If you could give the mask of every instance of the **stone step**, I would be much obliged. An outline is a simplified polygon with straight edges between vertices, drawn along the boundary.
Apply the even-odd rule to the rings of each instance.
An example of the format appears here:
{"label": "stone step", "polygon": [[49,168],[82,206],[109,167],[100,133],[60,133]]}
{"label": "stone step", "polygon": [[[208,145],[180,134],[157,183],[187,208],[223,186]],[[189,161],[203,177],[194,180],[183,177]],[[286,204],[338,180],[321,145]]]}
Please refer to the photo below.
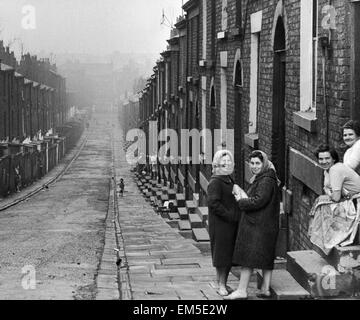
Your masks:
{"label": "stone step", "polygon": [[193,238],[194,240],[199,242],[210,241],[209,235],[206,229],[204,228],[193,228],[192,230],[193,234]]}
{"label": "stone step", "polygon": [[189,214],[189,218],[188,218],[192,228],[194,229],[195,228],[203,228],[203,224],[201,218],[196,214]]}
{"label": "stone step", "polygon": [[181,193],[177,193],[176,195],[176,199],[178,204],[178,207],[185,207],[185,195]]}
{"label": "stone step", "polygon": [[165,219],[165,222],[172,228],[178,228],[178,224],[179,220]]}
{"label": "stone step", "polygon": [[178,224],[178,226],[179,230],[183,230],[181,231],[187,230],[191,230],[191,226],[189,221],[187,220],[180,220]]}
{"label": "stone step", "polygon": [[170,220],[173,220],[178,219],[179,221],[180,217],[179,214],[176,212],[168,212],[168,216]]}
{"label": "stone step", "polygon": [[170,200],[169,199],[168,195],[166,194],[162,194],[160,198],[163,202]]}
{"label": "stone step", "polygon": [[166,194],[167,196],[169,189],[167,186],[163,186],[161,189],[162,193],[165,195]]}
{"label": "stone step", "polygon": [[195,203],[191,200],[187,200],[185,203],[185,207],[186,207],[189,214],[194,214],[195,212],[196,207]]}
{"label": "stone step", "polygon": [[145,193],[145,196],[148,198],[150,198],[152,195],[153,194],[149,191]]}
{"label": "stone step", "polygon": [[[270,288],[272,296],[272,299],[279,300],[297,300],[309,298],[311,297],[309,292],[302,287],[291,275],[287,270],[281,269],[276,269],[278,270],[273,270],[271,283]],[[263,278],[262,275],[258,270],[257,275],[257,280],[258,288],[260,290]]]}
{"label": "stone step", "polygon": [[360,245],[356,245],[354,246],[344,246],[346,247],[337,246],[332,250],[326,260],[332,265],[341,273],[348,272],[346,271],[351,271],[355,268],[360,268]]}
{"label": "stone step", "polygon": [[201,219],[204,224],[208,219],[208,207],[197,207],[195,211]]}
{"label": "stone step", "polygon": [[301,285],[314,297],[325,297],[348,296],[353,294],[354,290],[358,290],[353,280],[353,276],[349,273],[341,274],[331,265],[315,251],[311,250],[304,250],[302,251],[293,251],[287,253],[287,269],[297,282]]}
{"label": "stone step", "polygon": [[186,208],[182,207],[178,207],[178,212],[181,220],[188,220],[189,215]]}
{"label": "stone step", "polygon": [[[191,239],[189,240],[194,241],[193,238],[193,233],[191,229],[189,230],[180,230],[178,231],[180,235],[186,239]],[[179,224],[181,221],[180,219]]]}
{"label": "stone step", "polygon": [[168,192],[168,195],[169,199],[174,200],[176,199],[176,191],[174,189],[170,189]]}

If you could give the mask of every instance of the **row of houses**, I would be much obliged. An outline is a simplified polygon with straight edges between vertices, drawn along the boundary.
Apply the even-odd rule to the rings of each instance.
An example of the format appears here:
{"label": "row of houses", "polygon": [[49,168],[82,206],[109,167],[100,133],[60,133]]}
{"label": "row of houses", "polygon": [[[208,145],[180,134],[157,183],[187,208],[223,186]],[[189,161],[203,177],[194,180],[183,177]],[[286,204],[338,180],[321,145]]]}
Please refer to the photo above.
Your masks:
{"label": "row of houses", "polygon": [[83,132],[84,126],[84,119],[80,116],[69,120],[69,114],[68,101],[65,84],[65,78],[58,73],[56,66],[47,59],[39,59],[35,56],[24,54],[18,62],[13,52],[0,41],[0,199],[14,192],[18,192],[42,177],[58,164],[65,155],[67,151],[73,147]]}
{"label": "row of houses", "polygon": [[41,132],[42,136],[51,129],[55,130],[55,128],[66,121],[67,108],[66,97],[65,78],[58,74],[55,65],[52,65],[48,59],[39,59],[35,56],[28,54],[23,55],[19,63],[16,59],[13,52],[0,41],[0,141],[16,141],[21,142],[28,138],[32,140],[39,137]]}
{"label": "row of houses", "polygon": [[[138,124],[147,137],[146,162],[150,166],[152,157],[151,140],[152,125],[156,124],[157,133],[164,129],[174,129],[180,138],[180,129],[210,129],[213,137],[202,139],[197,142],[187,138],[183,142],[179,137],[178,148],[181,152],[181,144],[189,146],[188,156],[164,165],[157,161],[159,178],[177,185],[186,195],[187,199],[197,199],[200,205],[206,205],[206,192],[211,173],[211,160],[207,159],[210,149],[210,158],[219,147],[234,149],[237,183],[247,186],[250,175],[247,164],[247,156],[253,149],[261,149],[269,155],[275,166],[282,183],[282,200],[283,204],[282,227],[285,231],[287,250],[310,249],[312,245],[307,236],[309,219],[308,213],[316,197],[322,193],[323,172],[316,162],[314,152],[320,143],[330,143],[342,153],[344,149],[341,126],[349,119],[360,119],[360,65],[358,60],[360,56],[360,21],[360,2],[339,0],[190,0],[183,5],[184,15],[180,17],[171,33],[167,48],[156,63],[144,89],[140,92]],[[193,144],[200,144],[200,161],[196,161],[199,155],[191,152]],[[225,129],[232,129],[234,139],[227,139],[232,136]],[[220,129],[220,133],[215,140],[215,129]]]}

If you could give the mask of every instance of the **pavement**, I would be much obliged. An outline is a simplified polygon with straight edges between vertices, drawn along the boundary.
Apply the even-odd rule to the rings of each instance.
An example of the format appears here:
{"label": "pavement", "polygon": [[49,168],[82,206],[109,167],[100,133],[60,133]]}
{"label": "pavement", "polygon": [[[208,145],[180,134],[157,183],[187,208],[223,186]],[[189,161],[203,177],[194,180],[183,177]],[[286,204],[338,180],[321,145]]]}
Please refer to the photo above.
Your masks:
{"label": "pavement", "polygon": [[[130,171],[134,166],[127,162],[122,140],[123,134],[120,128],[117,124],[114,128],[114,154],[116,179],[124,178],[125,184],[125,191],[123,196],[117,195],[118,213],[120,248],[120,254],[123,266],[120,270],[121,280],[120,284],[121,296],[123,300],[131,299],[154,300],[223,300],[217,293],[214,284],[216,278],[210,255],[210,250],[201,250],[198,243],[191,239],[187,239],[180,235],[177,228],[173,228],[168,224],[164,220],[145,199],[136,184],[134,174]],[[228,283],[231,288],[236,289],[238,282],[238,277],[230,273]],[[255,299],[256,283],[252,281],[249,288],[249,295]]]}
{"label": "pavement", "polygon": [[[123,144],[123,133],[117,120],[117,115],[102,115],[103,121],[86,132],[75,147],[55,169],[29,187],[0,201],[0,220],[4,228],[0,228],[1,244],[2,249],[0,267],[3,276],[0,280],[0,298],[30,299],[87,299],[110,300],[223,300],[216,292],[215,281],[215,270],[211,263],[210,250],[201,246],[194,240],[185,238],[162,218],[145,199],[139,190],[132,172],[133,165],[127,162]],[[20,281],[20,267],[27,263],[37,266],[38,290],[31,293],[14,286],[14,281]],[[238,283],[238,274],[234,268],[228,282],[229,286],[235,289]],[[116,184],[121,178],[125,180],[124,196],[119,195]],[[251,281],[249,289],[249,299],[255,299],[256,281]],[[102,139],[100,135],[100,126],[111,123],[106,129],[106,137]],[[101,143],[105,145],[101,153]]]}

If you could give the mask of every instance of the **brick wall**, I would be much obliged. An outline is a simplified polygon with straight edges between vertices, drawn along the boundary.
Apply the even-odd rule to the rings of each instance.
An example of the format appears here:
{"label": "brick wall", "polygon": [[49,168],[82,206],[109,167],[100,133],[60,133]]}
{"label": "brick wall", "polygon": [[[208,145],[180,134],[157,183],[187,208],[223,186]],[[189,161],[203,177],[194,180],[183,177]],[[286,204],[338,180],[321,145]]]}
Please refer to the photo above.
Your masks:
{"label": "brick wall", "polygon": [[[285,31],[285,110],[285,187],[292,192],[292,210],[289,216],[289,242],[291,250],[303,249],[312,247],[307,236],[308,220],[308,212],[318,194],[310,183],[296,179],[290,171],[290,147],[303,156],[315,160],[313,153],[318,145],[328,140],[343,154],[341,125],[349,119],[352,104],[351,79],[352,70],[350,29],[352,4],[346,1],[334,0],[333,5],[336,11],[336,29],[331,34],[331,51],[324,50],[318,45],[318,59],[317,104],[315,126],[316,131],[312,132],[294,123],[294,113],[300,111],[300,0],[289,0],[283,1],[267,0],[245,1],[227,0],[228,22],[227,30],[222,30],[222,1],[206,1],[207,17],[206,67],[199,67],[198,60],[202,53],[202,2],[198,0],[200,15],[177,24],[181,36],[179,40],[179,83],[184,89],[184,94],[178,93],[183,100],[184,110],[178,109],[176,114],[181,119],[180,123],[185,128],[185,116],[193,126],[196,100],[200,111],[202,106],[201,87],[201,76],[206,77],[206,127],[211,128],[212,119],[211,102],[211,89],[213,84],[215,91],[214,129],[220,127],[220,117],[221,69],[220,52],[227,51],[227,66],[223,68],[225,73],[227,89],[227,128],[241,127],[236,138],[238,147],[244,149],[240,152],[236,150],[237,161],[240,165],[240,171],[245,171],[244,159],[253,148],[248,145],[242,144],[244,135],[248,133],[250,94],[251,36],[250,15],[262,9],[259,56],[258,99],[257,119],[258,147],[271,157],[276,146],[273,141],[274,132],[278,129],[273,127],[274,105],[273,99],[274,81],[274,33],[278,14],[283,18]],[[234,89],[234,70],[236,63],[236,54],[241,49],[242,88]],[[319,0],[318,5],[319,14],[318,29],[319,36],[326,35],[322,23],[325,15],[322,11],[329,1]],[[239,123],[235,123],[236,101],[236,90],[239,90],[241,98]],[[177,64],[172,60],[172,90],[177,90],[176,83]],[[329,112],[329,129],[326,133],[324,90],[326,94],[326,101]],[[201,165],[201,172],[208,180],[211,175],[211,166]],[[199,86],[186,83],[186,76],[200,79]],[[239,25],[240,19],[244,28],[238,37],[233,32]],[[216,39],[219,31],[227,31],[225,39]],[[190,103],[189,94],[190,89],[193,93],[193,109],[189,110]],[[323,85],[322,64],[325,60],[325,89]],[[201,203],[206,205],[206,194],[201,192]],[[241,3],[241,20],[237,15]],[[181,170],[186,179],[185,167],[181,166]],[[192,167],[190,172],[197,174]],[[191,0],[192,5],[197,1]]]}

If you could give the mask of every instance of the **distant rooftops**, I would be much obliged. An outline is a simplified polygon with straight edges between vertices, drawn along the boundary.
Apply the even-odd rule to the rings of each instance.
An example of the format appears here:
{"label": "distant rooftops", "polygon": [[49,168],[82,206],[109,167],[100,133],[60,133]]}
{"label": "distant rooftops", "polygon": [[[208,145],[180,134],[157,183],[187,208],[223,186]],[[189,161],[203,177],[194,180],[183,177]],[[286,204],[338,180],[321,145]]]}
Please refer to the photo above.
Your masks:
{"label": "distant rooftops", "polygon": [[1,71],[9,71],[14,70],[14,68],[6,64],[2,63],[0,63],[1,67]]}

